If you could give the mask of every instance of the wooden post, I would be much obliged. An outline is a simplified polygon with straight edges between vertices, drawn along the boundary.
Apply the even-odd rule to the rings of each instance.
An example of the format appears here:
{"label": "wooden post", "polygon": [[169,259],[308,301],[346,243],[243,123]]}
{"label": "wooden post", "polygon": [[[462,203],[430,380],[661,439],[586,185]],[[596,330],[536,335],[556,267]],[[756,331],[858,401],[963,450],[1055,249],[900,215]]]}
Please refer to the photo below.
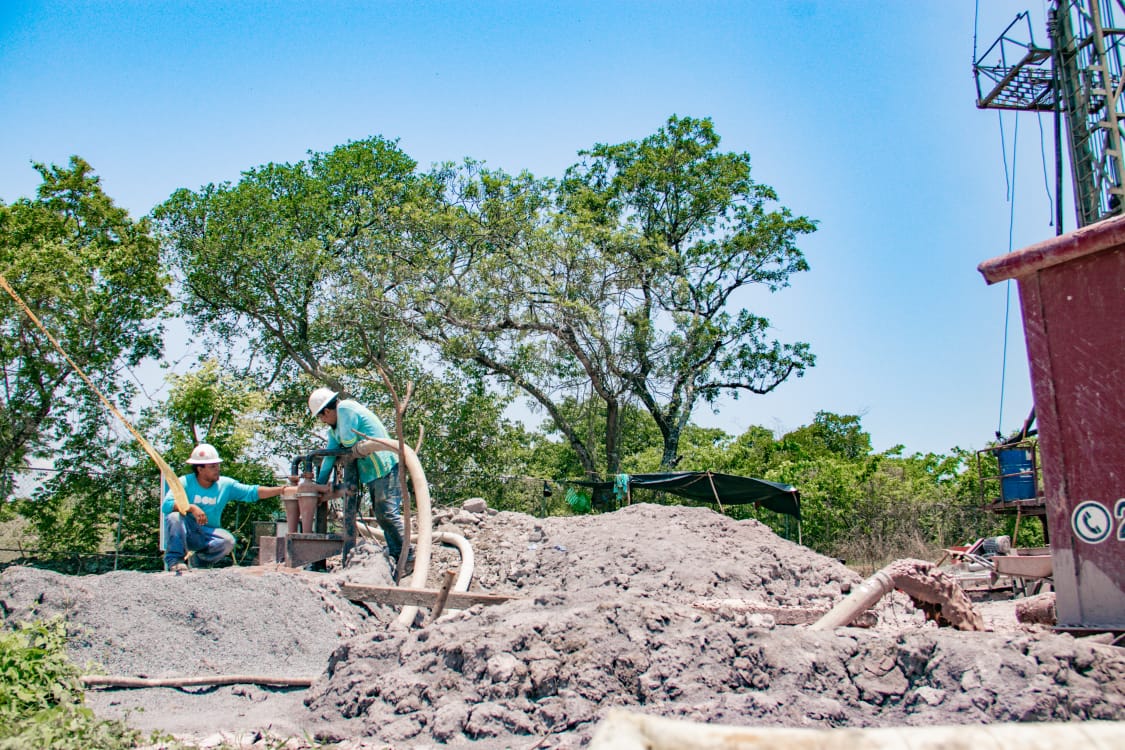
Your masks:
{"label": "wooden post", "polygon": [[444,572],[444,579],[438,594],[436,603],[431,613],[430,622],[434,622],[443,612],[446,602],[456,576],[456,570],[451,569]]}

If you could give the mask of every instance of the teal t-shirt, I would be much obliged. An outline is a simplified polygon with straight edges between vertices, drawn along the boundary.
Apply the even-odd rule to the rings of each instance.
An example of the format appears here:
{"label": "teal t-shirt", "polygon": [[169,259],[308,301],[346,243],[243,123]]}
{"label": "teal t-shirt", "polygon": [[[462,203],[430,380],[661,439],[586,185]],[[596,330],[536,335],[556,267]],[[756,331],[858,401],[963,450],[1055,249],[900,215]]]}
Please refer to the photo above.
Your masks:
{"label": "teal t-shirt", "polygon": [[[365,438],[358,433],[374,438],[388,438],[389,434],[380,419],[371,411],[354,400],[346,399],[337,403],[337,425],[329,429],[327,435],[327,449],[350,448]],[[392,470],[397,463],[397,457],[394,452],[380,451],[356,460],[360,482],[364,484],[384,476]],[[322,462],[317,482],[323,485],[329,479],[336,457],[330,455]]]}
{"label": "teal t-shirt", "polygon": [[[218,480],[208,488],[202,488],[193,473],[180,478],[185,490],[189,503],[198,506],[206,513],[208,526],[220,528],[222,512],[228,502],[232,500],[243,502],[257,502],[259,485],[247,485],[225,476],[220,476]],[[173,511],[174,504],[172,494],[170,490],[164,498],[161,509],[163,515]]]}

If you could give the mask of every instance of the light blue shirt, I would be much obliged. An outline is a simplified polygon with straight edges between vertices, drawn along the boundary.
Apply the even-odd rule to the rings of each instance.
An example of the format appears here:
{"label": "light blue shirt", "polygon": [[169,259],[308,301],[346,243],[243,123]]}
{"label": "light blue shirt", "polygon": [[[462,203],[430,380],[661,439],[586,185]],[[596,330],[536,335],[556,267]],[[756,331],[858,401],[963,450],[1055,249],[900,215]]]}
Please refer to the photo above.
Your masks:
{"label": "light blue shirt", "polygon": [[[225,476],[220,476],[218,480],[208,488],[202,488],[193,473],[179,478],[185,489],[189,503],[197,506],[205,512],[208,526],[217,528],[221,527],[221,519],[223,508],[232,500],[243,502],[257,502],[259,485],[247,485]],[[172,494],[170,490],[164,498],[161,509],[162,515],[172,512],[174,505]]]}
{"label": "light blue shirt", "polygon": [[[327,449],[350,448],[367,437],[378,438],[388,438],[389,434],[378,416],[352,398],[337,402],[337,425],[329,429],[327,435]],[[394,452],[380,451],[362,458],[357,458],[355,462],[359,472],[359,481],[364,484],[387,475],[395,466],[398,460]],[[329,478],[337,457],[329,456],[323,460],[316,482],[323,485]]]}

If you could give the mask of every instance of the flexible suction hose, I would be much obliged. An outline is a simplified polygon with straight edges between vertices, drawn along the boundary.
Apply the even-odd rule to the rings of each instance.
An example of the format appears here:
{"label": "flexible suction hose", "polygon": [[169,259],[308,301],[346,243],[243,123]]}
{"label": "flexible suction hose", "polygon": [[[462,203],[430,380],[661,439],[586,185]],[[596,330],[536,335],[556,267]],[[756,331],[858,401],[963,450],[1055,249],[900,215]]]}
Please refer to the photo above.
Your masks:
{"label": "flexible suction hose", "polygon": [[[474,572],[475,558],[471,544],[467,538],[461,535],[450,532],[438,532],[433,535],[433,541],[451,546],[457,549],[460,554],[461,562],[457,578],[451,590],[459,592],[468,592]],[[385,542],[385,536],[381,528],[357,520],[357,527],[360,532],[377,539]],[[460,611],[453,609],[445,609],[446,612]]]}
{"label": "flexible suction hose", "polygon": [[[389,451],[399,454],[409,473],[414,492],[418,522],[418,536],[415,551],[415,565],[413,573],[400,581],[400,586],[407,588],[418,588],[412,583],[417,579],[424,583],[428,576],[431,559],[433,538],[432,525],[432,511],[428,485],[424,471],[413,449],[408,445],[403,444],[400,449],[399,441],[388,438],[369,438],[360,443],[367,448]],[[416,617],[418,608],[413,606],[403,608],[396,622],[409,627]]]}
{"label": "flexible suction hose", "polygon": [[880,570],[857,586],[847,597],[838,603],[827,613],[808,628],[812,630],[830,630],[847,625],[853,621],[857,615],[875,605],[881,598],[894,589],[894,579],[884,570]]}
{"label": "flexible suction hose", "polygon": [[963,590],[953,578],[928,561],[912,559],[901,559],[891,563],[864,581],[819,620],[810,626],[810,630],[830,630],[848,625],[857,615],[876,604],[881,598],[896,588],[910,596],[916,603],[921,602],[940,610],[941,618],[957,629],[969,631],[984,630],[984,622]]}

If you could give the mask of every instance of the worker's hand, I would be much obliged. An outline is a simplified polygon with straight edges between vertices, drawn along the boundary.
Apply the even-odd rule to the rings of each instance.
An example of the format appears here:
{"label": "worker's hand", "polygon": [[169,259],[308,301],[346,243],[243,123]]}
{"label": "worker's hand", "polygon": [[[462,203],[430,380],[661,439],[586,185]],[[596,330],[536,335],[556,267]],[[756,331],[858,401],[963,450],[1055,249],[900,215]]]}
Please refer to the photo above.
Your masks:
{"label": "worker's hand", "polygon": [[354,456],[362,458],[370,455],[378,450],[380,446],[373,440],[361,440],[351,449]]}
{"label": "worker's hand", "polygon": [[201,526],[205,526],[207,522],[207,517],[205,512],[197,505],[190,505],[189,511],[193,516],[198,524]]}

